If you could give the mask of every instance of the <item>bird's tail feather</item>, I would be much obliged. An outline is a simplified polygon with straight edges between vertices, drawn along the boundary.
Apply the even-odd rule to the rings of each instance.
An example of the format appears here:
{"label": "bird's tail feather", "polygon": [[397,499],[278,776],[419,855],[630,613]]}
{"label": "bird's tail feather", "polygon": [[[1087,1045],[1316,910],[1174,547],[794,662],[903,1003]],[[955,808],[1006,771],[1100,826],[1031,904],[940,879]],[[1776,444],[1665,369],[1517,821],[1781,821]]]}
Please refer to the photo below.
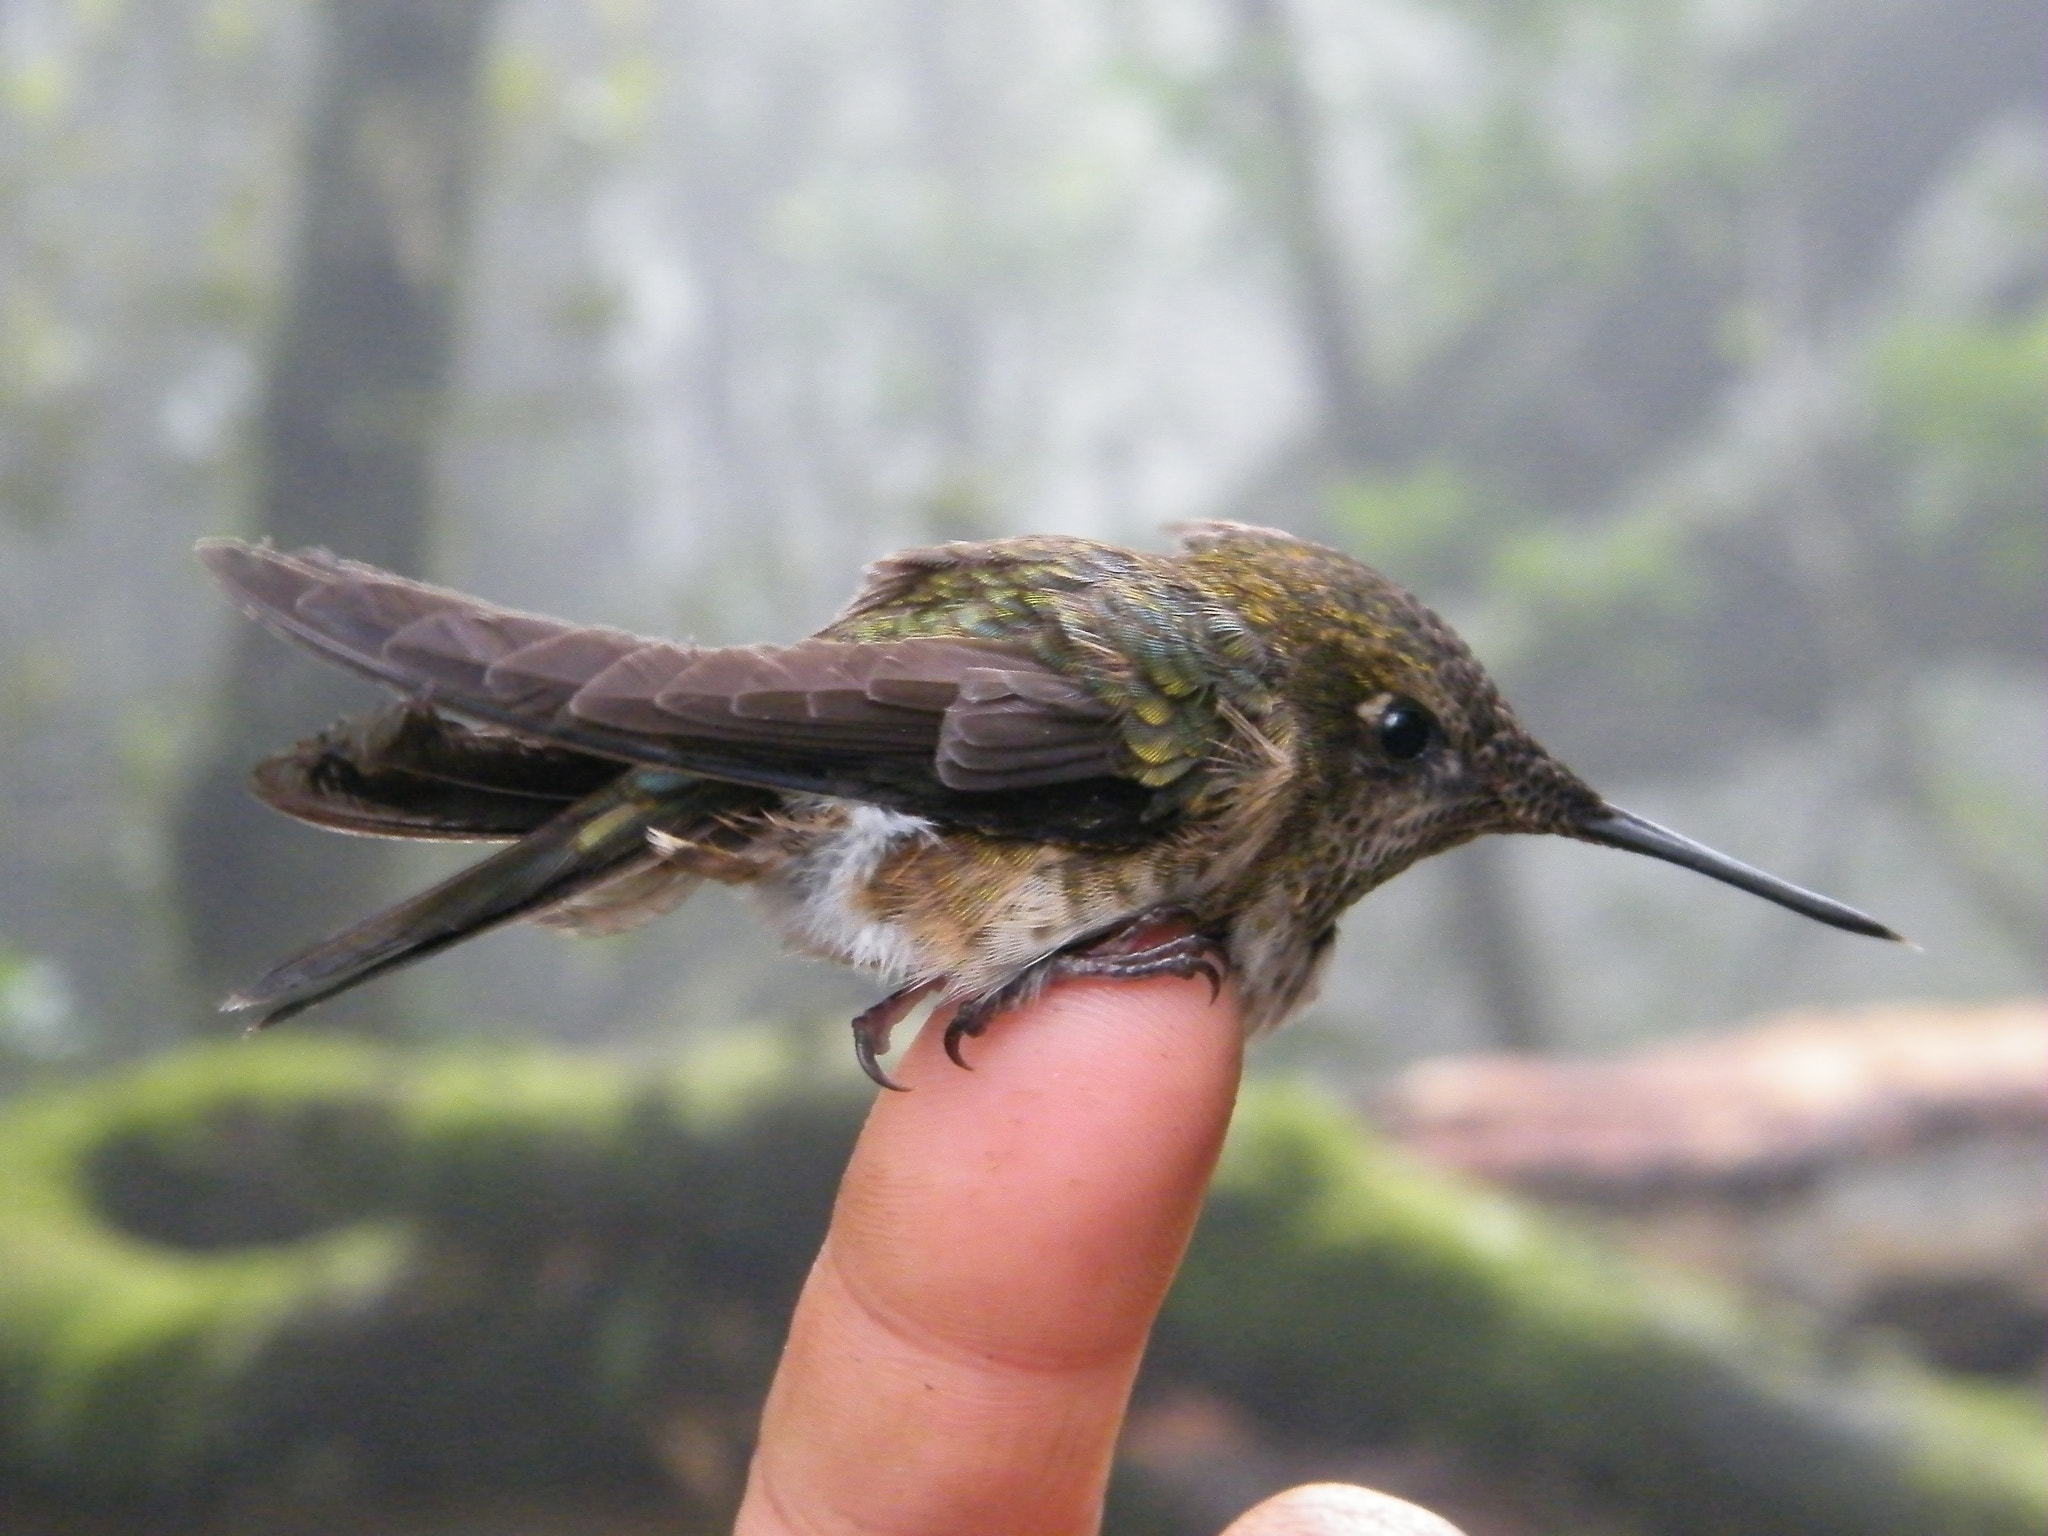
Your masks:
{"label": "bird's tail feather", "polygon": [[640,770],[586,797],[513,845],[465,869],[449,879],[308,948],[222,1002],[223,1011],[251,1014],[251,1029],[267,1027],[396,968],[421,960],[474,935],[550,908],[616,876],[651,855],[646,833],[651,823],[672,821],[677,810],[675,786],[690,782],[681,776]]}

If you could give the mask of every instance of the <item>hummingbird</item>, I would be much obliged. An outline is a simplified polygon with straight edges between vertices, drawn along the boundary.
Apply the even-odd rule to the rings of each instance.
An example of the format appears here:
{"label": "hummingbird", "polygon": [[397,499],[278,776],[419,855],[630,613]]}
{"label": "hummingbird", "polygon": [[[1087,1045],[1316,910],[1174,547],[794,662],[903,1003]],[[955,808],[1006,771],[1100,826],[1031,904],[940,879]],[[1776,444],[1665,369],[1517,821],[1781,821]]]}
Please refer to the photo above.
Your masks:
{"label": "hummingbird", "polygon": [[1533,740],[1454,630],[1397,584],[1344,553],[1268,528],[1208,521],[1183,527],[1172,554],[1046,534],[908,550],[880,559],[837,619],[796,644],[701,647],[514,611],[328,553],[209,538],[196,553],[242,611],[279,634],[397,694],[256,766],[253,792],[283,814],[342,833],[509,844],[443,882],[291,957],[221,1005],[263,1027],[484,931],[521,918],[582,933],[621,932],[675,907],[705,880],[748,887],[791,947],[875,973],[891,991],[852,1022],[859,1065],[880,1085],[891,1029],[922,1001],[949,1009],[947,1055],[1061,976],[1233,978],[1249,1033],[1273,1028],[1310,1001],[1346,908],[1417,861],[1488,833],[1549,833],[1647,855],[1696,871],[1853,934],[1900,940],[1880,922],[1613,806]]}

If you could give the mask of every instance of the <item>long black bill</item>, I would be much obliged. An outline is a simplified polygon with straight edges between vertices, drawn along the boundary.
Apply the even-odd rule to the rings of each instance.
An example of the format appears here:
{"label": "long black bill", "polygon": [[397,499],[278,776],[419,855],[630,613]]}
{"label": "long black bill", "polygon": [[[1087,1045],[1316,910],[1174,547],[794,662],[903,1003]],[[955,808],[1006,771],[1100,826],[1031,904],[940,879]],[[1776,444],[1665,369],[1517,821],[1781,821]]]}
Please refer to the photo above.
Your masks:
{"label": "long black bill", "polygon": [[1571,834],[1582,839],[1650,856],[1693,870],[1757,895],[1807,917],[1850,932],[1902,943],[1908,942],[1903,936],[1859,911],[1744,864],[1666,828],[1610,805],[1576,822]]}

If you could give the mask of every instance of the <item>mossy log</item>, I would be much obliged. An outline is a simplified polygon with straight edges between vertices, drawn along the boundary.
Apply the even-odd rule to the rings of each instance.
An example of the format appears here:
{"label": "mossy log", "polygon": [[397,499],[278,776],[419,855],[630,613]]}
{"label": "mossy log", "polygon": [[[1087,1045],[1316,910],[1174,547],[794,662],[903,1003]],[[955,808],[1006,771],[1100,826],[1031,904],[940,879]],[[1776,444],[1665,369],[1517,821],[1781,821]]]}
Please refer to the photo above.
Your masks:
{"label": "mossy log", "polygon": [[701,1480],[713,1502],[731,1491],[788,1312],[819,1238],[861,1107],[846,1096],[779,1094],[769,1103],[691,1075],[539,1052],[405,1053],[307,1037],[181,1051],[133,1073],[15,1103],[0,1134],[0,1474],[117,1497],[204,1496],[209,1485],[300,1479],[373,1489],[662,1476],[660,1437],[683,1406],[729,1445]]}
{"label": "mossy log", "polygon": [[[312,1466],[370,1488],[670,1477],[710,1512],[734,1496],[755,1411],[862,1109],[857,1096],[793,1091],[748,1048],[663,1069],[538,1052],[428,1053],[285,1037],[178,1053],[132,1073],[16,1101],[0,1135],[0,1475],[86,1496],[191,1497]],[[1289,1088],[1248,1090],[1214,1196],[1161,1326],[1148,1375],[1224,1396],[1271,1434],[1321,1443],[1433,1440],[1510,1475],[1560,1481],[1629,1528],[1681,1536],[2036,1536],[2045,1526],[2037,1418],[1974,1402],[1900,1366],[1884,1382],[1827,1374],[1798,1337],[1763,1329],[1705,1294],[1656,1283],[1524,1210],[1410,1167],[1328,1102]]]}

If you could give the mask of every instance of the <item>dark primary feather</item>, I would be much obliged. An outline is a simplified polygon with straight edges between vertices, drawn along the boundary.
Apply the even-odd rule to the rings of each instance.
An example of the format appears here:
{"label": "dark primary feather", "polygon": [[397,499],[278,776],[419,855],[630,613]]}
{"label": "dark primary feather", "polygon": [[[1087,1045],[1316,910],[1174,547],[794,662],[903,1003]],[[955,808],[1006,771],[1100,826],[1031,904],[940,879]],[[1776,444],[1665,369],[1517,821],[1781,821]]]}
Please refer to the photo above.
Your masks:
{"label": "dark primary feather", "polygon": [[[244,610],[270,628],[365,676],[459,714],[578,752],[665,766],[765,787],[857,797],[977,824],[1010,816],[1003,799],[1016,792],[1071,784],[1076,831],[1127,820],[1141,798],[1101,783],[1125,771],[1115,710],[1013,643],[920,635],[877,643],[816,639],[785,647],[697,648],[505,610],[315,550],[290,554],[229,540],[208,540],[199,556]],[[1033,825],[1042,824],[1043,801],[1034,801]]]}

